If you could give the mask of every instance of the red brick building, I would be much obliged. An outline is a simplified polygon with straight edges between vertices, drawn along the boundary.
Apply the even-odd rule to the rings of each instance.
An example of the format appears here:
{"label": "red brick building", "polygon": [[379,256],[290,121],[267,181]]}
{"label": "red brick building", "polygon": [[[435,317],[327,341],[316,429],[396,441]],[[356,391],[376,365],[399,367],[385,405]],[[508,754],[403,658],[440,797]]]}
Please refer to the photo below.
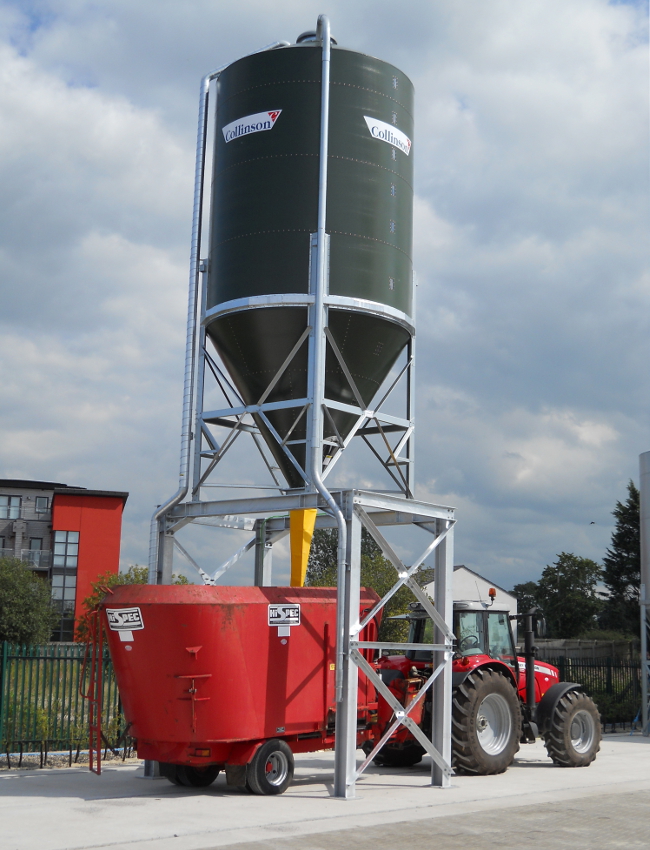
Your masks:
{"label": "red brick building", "polygon": [[43,578],[51,582],[53,604],[60,614],[59,624],[53,635],[53,640],[68,641],[73,639],[75,622],[82,613],[83,599],[88,596],[98,575],[119,572],[122,513],[129,493],[86,489],[52,482],[0,479],[0,554],[18,558]]}

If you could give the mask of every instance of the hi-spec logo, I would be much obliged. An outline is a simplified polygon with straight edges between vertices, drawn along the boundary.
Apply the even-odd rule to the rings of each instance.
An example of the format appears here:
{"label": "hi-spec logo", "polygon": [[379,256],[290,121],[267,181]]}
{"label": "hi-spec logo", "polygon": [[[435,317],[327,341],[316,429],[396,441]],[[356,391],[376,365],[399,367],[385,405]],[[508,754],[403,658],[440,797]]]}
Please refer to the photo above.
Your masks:
{"label": "hi-spec logo", "polygon": [[143,620],[141,612],[138,607],[123,609],[106,609],[109,628],[114,631],[129,631],[139,630],[144,628]]}
{"label": "hi-spec logo", "polygon": [[243,117],[226,125],[222,129],[226,143],[245,135],[262,131],[271,130],[274,126],[282,110],[272,110]]}
{"label": "hi-spec logo", "polygon": [[374,138],[384,141],[397,148],[409,156],[412,143],[410,139],[402,132],[395,127],[387,123],[374,118],[364,116],[369,131]]}
{"label": "hi-spec logo", "polygon": [[300,604],[270,604],[268,608],[268,626],[295,626],[300,625]]}

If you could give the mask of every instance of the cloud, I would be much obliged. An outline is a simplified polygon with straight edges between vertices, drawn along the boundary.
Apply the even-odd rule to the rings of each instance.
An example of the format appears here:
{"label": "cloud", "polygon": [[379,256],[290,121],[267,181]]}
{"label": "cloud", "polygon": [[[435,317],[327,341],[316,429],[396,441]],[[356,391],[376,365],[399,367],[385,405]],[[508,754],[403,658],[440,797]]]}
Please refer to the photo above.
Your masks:
{"label": "cloud", "polygon": [[[650,445],[647,364],[649,360],[647,10],[643,4],[613,4],[600,0],[495,0],[488,4],[474,0],[415,1],[399,10],[385,0],[335,1],[328,9],[339,43],[392,61],[412,77],[417,92],[415,243],[418,295],[417,496],[458,506],[457,558],[506,586],[533,577],[563,549],[599,559],[608,541],[612,509],[637,471],[637,455]],[[311,0],[273,8],[257,0],[230,7],[201,0],[187,3],[59,0],[30,3],[0,1],[0,234],[0,400],[0,474],[131,491],[125,518],[123,553],[126,562],[145,563],[151,510],[176,489],[198,79],[208,70],[276,39],[290,39],[314,25],[321,6]],[[183,544],[209,568],[244,540],[230,532],[217,547],[208,529],[183,534]],[[337,480],[347,486],[378,486],[377,467],[360,451],[336,468]],[[223,467],[227,480],[259,481],[263,473],[243,441]],[[249,561],[231,574],[234,581],[250,581]],[[279,569],[286,571],[286,553],[278,553]]]}

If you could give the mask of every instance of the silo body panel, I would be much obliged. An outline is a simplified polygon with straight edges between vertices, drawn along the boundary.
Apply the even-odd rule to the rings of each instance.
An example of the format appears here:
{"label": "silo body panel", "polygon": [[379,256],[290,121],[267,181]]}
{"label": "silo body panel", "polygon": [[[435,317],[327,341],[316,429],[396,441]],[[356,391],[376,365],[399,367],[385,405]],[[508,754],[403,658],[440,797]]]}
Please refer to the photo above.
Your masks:
{"label": "silo body panel", "polygon": [[[206,316],[207,329],[247,405],[256,403],[306,327],[308,319],[310,236],[317,229],[321,70],[322,48],[314,43],[267,51],[239,60],[225,70],[219,81],[213,176],[211,237]],[[409,320],[412,310],[412,180],[413,92],[411,82],[393,66],[359,53],[333,47],[331,61],[327,215],[326,230],[330,234],[329,325],[367,406],[410,338]],[[306,343],[266,401],[305,398],[307,391],[307,347]],[[354,404],[355,399],[335,357],[327,353],[325,397]],[[258,417],[258,422],[290,486],[302,486],[302,481]],[[283,438],[297,415],[296,409],[267,414]],[[346,436],[356,417],[336,411],[334,417],[341,436]],[[289,295],[289,305],[261,297]],[[292,448],[299,463],[304,465],[304,448]],[[293,431],[292,440],[305,438],[304,425]],[[388,308],[373,311],[372,304]]]}

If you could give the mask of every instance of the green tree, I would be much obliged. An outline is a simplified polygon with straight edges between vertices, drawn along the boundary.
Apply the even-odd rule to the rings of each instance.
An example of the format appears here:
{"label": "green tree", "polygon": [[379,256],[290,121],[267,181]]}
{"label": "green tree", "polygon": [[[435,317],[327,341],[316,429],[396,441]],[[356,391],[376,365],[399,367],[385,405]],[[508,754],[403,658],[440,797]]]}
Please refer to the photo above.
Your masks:
{"label": "green tree", "polygon": [[49,582],[39,578],[20,560],[12,558],[0,558],[0,640],[20,644],[40,644],[48,641],[59,617],[53,610],[51,603],[51,587]]}
{"label": "green tree", "polygon": [[538,583],[533,581],[529,581],[515,585],[511,591],[517,599],[518,603],[518,611],[520,614],[525,613],[535,607],[541,608],[540,595],[540,589]]}
{"label": "green tree", "polygon": [[639,603],[640,577],[640,494],[631,480],[628,485],[628,499],[623,503],[617,501],[613,514],[617,521],[612,536],[611,545],[607,550],[603,562],[604,567],[603,580],[610,593],[604,605],[600,620],[602,628],[638,634],[640,618]]}
{"label": "green tree", "polygon": [[[337,541],[338,535],[335,530],[317,529],[314,533],[307,570],[306,585],[316,587],[335,587],[337,583]],[[374,589],[382,598],[396,582],[398,577],[395,568],[383,555],[380,548],[364,529],[362,533],[361,552],[361,586]],[[404,620],[389,620],[391,616],[407,613],[409,603],[415,599],[411,591],[403,586],[389,601],[384,609],[379,634],[379,640],[398,642],[405,641],[408,633],[408,622]]]}
{"label": "green tree", "polygon": [[571,553],[561,552],[554,564],[546,566],[539,581],[537,598],[547,622],[549,636],[559,638],[573,638],[590,629],[595,628],[595,619],[602,607],[602,603],[597,594],[596,587],[602,575],[601,567],[591,559],[579,557]]}
{"label": "green tree", "polygon": [[[83,600],[83,605],[86,615],[95,611],[106,595],[111,589],[117,586],[139,584],[143,585],[148,583],[148,567],[135,564],[130,566],[126,572],[116,574],[109,572],[98,576],[95,582],[90,583],[93,589],[91,594]],[[82,618],[76,627],[76,641],[86,641],[89,633],[86,619]],[[190,583],[185,576],[174,574],[172,584],[177,585],[186,585]]]}

